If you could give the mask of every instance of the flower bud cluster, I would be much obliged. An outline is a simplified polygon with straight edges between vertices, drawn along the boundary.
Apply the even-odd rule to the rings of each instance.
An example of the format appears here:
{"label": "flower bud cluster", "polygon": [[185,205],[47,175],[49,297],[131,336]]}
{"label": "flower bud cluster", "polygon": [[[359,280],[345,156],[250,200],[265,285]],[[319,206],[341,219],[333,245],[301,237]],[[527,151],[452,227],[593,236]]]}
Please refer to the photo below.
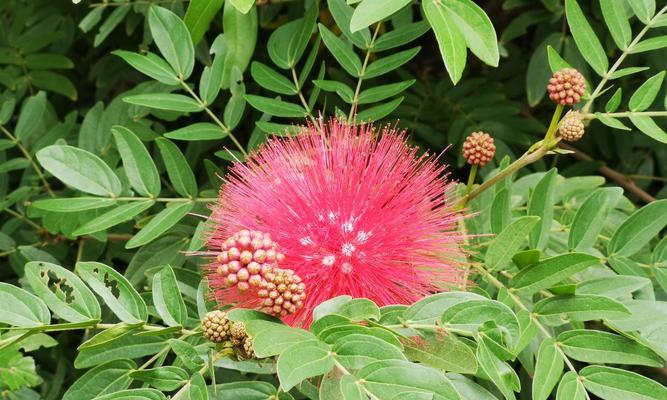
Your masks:
{"label": "flower bud cluster", "polygon": [[247,332],[244,322],[237,322],[229,320],[225,312],[218,310],[214,310],[206,314],[202,321],[203,336],[208,340],[215,343],[223,343],[233,348],[238,358],[243,359],[256,358],[253,347],[253,338]]}
{"label": "flower bud cluster", "polygon": [[463,155],[468,164],[482,167],[493,159],[496,149],[493,138],[488,134],[480,131],[471,133],[465,140],[463,144]]}
{"label": "flower bud cluster", "polygon": [[215,273],[219,275],[227,288],[235,288],[242,293],[246,292],[257,297],[261,301],[260,305],[265,312],[273,315],[282,317],[293,313],[303,307],[306,295],[305,286],[300,277],[291,270],[278,268],[279,263],[285,259],[284,254],[278,251],[278,247],[268,234],[256,231],[240,230],[222,243],[221,250],[216,259]]}
{"label": "flower bud cluster", "polygon": [[585,88],[586,86],[584,77],[580,72],[572,68],[565,68],[554,73],[547,86],[547,90],[551,100],[564,106],[578,104],[585,92]]}
{"label": "flower bud cluster", "polygon": [[564,140],[572,142],[580,139],[584,136],[585,128],[580,113],[576,111],[569,111],[566,115],[562,120],[559,126],[559,134]]}

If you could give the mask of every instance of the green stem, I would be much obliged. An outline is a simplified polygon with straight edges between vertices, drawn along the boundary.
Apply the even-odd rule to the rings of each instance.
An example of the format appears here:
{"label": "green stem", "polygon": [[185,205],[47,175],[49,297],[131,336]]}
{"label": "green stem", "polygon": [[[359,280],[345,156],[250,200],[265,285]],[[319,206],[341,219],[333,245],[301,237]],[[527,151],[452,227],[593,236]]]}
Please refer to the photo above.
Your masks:
{"label": "green stem", "polygon": [[314,126],[318,126],[317,122],[313,115],[309,105],[304,96],[301,89],[296,71],[292,66],[291,71],[293,82],[295,86],[294,88],[303,106],[306,111],[306,116],[310,119]]}
{"label": "green stem", "polygon": [[[667,111],[656,111],[636,112],[629,111],[625,112],[602,113],[598,113],[603,116],[615,118],[625,118],[633,116],[663,117],[667,117]],[[586,113],[581,115],[583,119],[597,119],[598,115],[595,113]]]}
{"label": "green stem", "polygon": [[31,165],[33,169],[39,178],[41,180],[46,191],[50,197],[56,197],[50,186],[43,173],[41,169],[37,164],[32,156],[23,145],[20,140],[16,137],[8,130],[4,126],[0,125],[0,130],[14,143]]}
{"label": "green stem", "polygon": [[552,146],[552,144],[555,140],[555,134],[557,130],[559,121],[563,111],[564,105],[558,104],[555,110],[553,115],[549,126],[544,139],[544,144],[550,149]]}
{"label": "green stem", "polygon": [[219,199],[215,198],[160,198],[138,197],[115,197],[114,199],[118,201],[141,201],[152,200],[158,202],[189,202],[210,203],[215,202]]}
{"label": "green stem", "polygon": [[465,207],[467,204],[468,196],[470,193],[472,189],[478,170],[478,165],[474,164],[475,165],[472,165],[470,170],[468,179],[464,196],[465,202],[463,202],[462,207]]}
{"label": "green stem", "polygon": [[377,23],[371,40],[368,47],[361,69],[359,73],[358,79],[354,94],[353,99],[348,117],[348,120],[352,120],[357,112],[359,97],[363,80],[373,48],[375,44],[376,39],[380,29],[381,23]]}
{"label": "green stem", "polygon": [[190,95],[196,101],[219,127],[226,133],[243,155],[244,157],[248,157],[248,154],[229,128],[216,116],[208,106],[189,86],[186,82],[180,79],[180,84]]}

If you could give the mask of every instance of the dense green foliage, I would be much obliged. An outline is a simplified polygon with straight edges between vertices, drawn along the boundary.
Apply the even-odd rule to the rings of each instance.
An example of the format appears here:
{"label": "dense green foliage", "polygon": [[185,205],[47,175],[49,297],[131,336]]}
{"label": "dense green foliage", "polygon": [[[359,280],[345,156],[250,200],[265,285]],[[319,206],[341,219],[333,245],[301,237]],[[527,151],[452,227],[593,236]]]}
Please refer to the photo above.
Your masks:
{"label": "dense green foliage", "polygon": [[[667,238],[661,238],[667,223],[667,151],[665,73],[667,54],[667,6],[663,0],[522,0],[490,1],[454,0],[226,0],[122,0],[97,3],[42,0],[0,1],[0,205],[0,397],[14,399],[293,399],[552,399],[667,400]],[[221,351],[202,337],[200,320],[213,305],[199,267],[205,260],[184,253],[202,249],[209,210],[227,168],[274,135],[299,134],[300,126],[321,116],[399,125],[422,149],[443,153],[453,178],[465,181],[468,171],[459,148],[470,131],[489,131],[498,147],[494,161],[479,170],[479,184],[470,195],[469,208],[474,214],[460,223],[460,231],[473,234],[467,239],[466,284],[406,305],[379,307],[368,299],[335,298],[318,306],[310,330],[289,327],[262,313],[237,309],[229,317],[245,323],[258,359],[241,360],[228,349]],[[588,90],[578,108],[587,124],[583,141],[557,146],[541,138],[555,129],[554,106],[545,95],[551,73],[569,65],[584,73]]]}

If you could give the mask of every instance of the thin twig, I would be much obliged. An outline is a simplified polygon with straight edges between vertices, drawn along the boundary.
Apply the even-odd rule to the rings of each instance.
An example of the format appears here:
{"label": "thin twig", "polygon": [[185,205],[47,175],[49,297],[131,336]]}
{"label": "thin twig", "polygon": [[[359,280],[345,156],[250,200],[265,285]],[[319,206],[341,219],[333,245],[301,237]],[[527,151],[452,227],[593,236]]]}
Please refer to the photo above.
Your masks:
{"label": "thin twig", "polygon": [[43,173],[41,169],[37,164],[32,156],[23,145],[20,140],[2,125],[0,125],[0,130],[14,143],[31,165],[33,169],[39,178],[42,182],[46,191],[51,197],[56,197],[50,186]]}
{"label": "thin twig", "polygon": [[[601,174],[611,179],[646,203],[649,203],[656,200],[655,198],[640,188],[630,179],[623,174],[613,169],[606,166],[602,166],[597,169]],[[587,161],[594,161],[595,159],[578,149],[567,144],[561,144],[562,148],[572,151],[572,156],[578,160]]]}
{"label": "thin twig", "polygon": [[363,79],[366,72],[366,69],[371,56],[374,45],[381,26],[381,22],[377,23],[372,37],[367,50],[359,75],[353,98],[353,100],[348,117],[350,121],[357,112],[359,96]]}

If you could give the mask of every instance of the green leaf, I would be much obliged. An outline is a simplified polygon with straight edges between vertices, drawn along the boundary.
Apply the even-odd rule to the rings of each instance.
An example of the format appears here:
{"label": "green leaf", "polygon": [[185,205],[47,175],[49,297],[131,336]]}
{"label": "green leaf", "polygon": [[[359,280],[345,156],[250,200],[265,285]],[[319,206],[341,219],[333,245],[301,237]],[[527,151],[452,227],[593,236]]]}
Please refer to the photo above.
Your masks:
{"label": "green leaf", "polygon": [[607,247],[607,250],[610,256],[631,256],[636,253],[662,230],[667,224],[667,200],[657,200],[643,207],[636,211],[617,228],[612,237]]}
{"label": "green leaf", "polygon": [[462,399],[489,400],[497,400],[497,398],[486,389],[471,379],[456,373],[447,373],[446,375],[455,387]]}
{"label": "green leaf", "polygon": [[565,0],[565,6],[568,25],[573,36],[578,49],[583,57],[599,76],[604,76],[608,69],[608,59],[604,50],[599,40],[587,20],[587,19],[576,0]]}
{"label": "green leaf", "polygon": [[560,354],[556,343],[553,338],[548,338],[541,343],[537,356],[535,371],[533,378],[532,391],[532,400],[547,400],[558,382],[563,372],[564,364],[563,358]]}
{"label": "green leaf", "polygon": [[568,357],[580,361],[588,363],[615,364],[642,365],[656,367],[662,367],[663,363],[662,359],[650,349],[639,343],[623,336],[611,333],[589,329],[565,331],[558,336],[558,340],[560,346]]}
{"label": "green leaf", "polygon": [[364,49],[368,49],[371,42],[371,34],[369,29],[362,28],[355,32],[352,31],[351,26],[351,21],[355,10],[345,0],[327,0],[328,9],[332,16],[336,25],[341,31],[344,37],[357,47]]}
{"label": "green leaf", "polygon": [[117,360],[137,359],[145,356],[154,354],[165,348],[165,338],[157,336],[124,335],[112,341],[102,345],[80,351],[77,356],[74,362],[75,368],[87,368],[107,362]]}
{"label": "green leaf", "polygon": [[222,80],[222,88],[226,89],[230,87],[234,69],[236,68],[241,72],[245,71],[252,57],[257,39],[258,23],[257,8],[253,7],[248,13],[242,13],[229,1],[224,4],[223,11],[223,22],[224,42],[226,46]]}
{"label": "green leaf", "polygon": [[255,3],[255,1],[253,0],[230,0],[231,2],[241,13],[246,14],[252,7]]}
{"label": "green leaf", "polygon": [[[182,390],[187,399],[192,400],[208,400],[209,398],[207,389],[206,382],[200,372],[196,372],[190,379],[190,381]],[[172,398],[175,400],[178,398],[176,396]]]}
{"label": "green leaf", "polygon": [[520,382],[518,377],[515,372],[511,367],[501,360],[488,348],[484,341],[478,343],[476,353],[480,367],[501,392],[504,395],[505,399],[512,400],[516,399],[514,391],[520,391]]}
{"label": "green leaf", "polygon": [[358,113],[356,117],[358,123],[365,122],[373,121],[377,121],[387,116],[399,106],[403,102],[404,97],[399,97],[388,102],[377,105],[364,110]]}
{"label": "green leaf", "polygon": [[568,245],[569,249],[584,250],[591,248],[596,243],[598,235],[602,229],[608,213],[609,203],[609,190],[604,188],[599,188],[589,195],[577,211],[573,219],[568,240]]}
{"label": "green leaf", "polygon": [[342,82],[330,80],[321,80],[317,79],[312,81],[315,86],[327,92],[334,92],[344,101],[349,104],[352,104],[354,99],[354,93],[352,89],[346,84]]}
{"label": "green leaf", "polygon": [[260,62],[254,61],[251,65],[251,74],[254,80],[261,86],[272,91],[282,94],[291,95],[296,93],[296,89],[294,84],[280,73]]}
{"label": "green leaf", "polygon": [[318,15],[318,2],[313,2],[310,7],[306,10],[304,17],[295,20],[279,26],[271,35],[267,43],[267,47],[268,53],[272,61],[279,67],[283,69],[289,69],[295,67],[307,47],[316,23]]}
{"label": "green leaf", "polygon": [[466,63],[466,52],[465,37],[453,21],[453,17],[448,13],[442,3],[436,0],[425,0],[422,4],[424,14],[434,32],[439,45],[441,55],[451,80],[455,85],[461,79]]}
{"label": "green leaf", "polygon": [[443,3],[451,17],[453,21],[458,27],[464,38],[467,46],[477,57],[485,63],[491,66],[497,67],[499,62],[498,40],[492,23],[482,8],[481,8],[471,0],[445,0]]}
{"label": "green leaf", "polygon": [[47,105],[46,92],[41,91],[35,95],[28,98],[24,103],[19,114],[14,133],[20,141],[25,142],[30,138],[39,133],[38,131],[43,120]]}
{"label": "green leaf", "polygon": [[593,256],[582,253],[568,253],[545,259],[539,263],[521,270],[510,282],[510,287],[523,295],[529,295],[550,287],[577,273],[586,269],[591,266],[599,264],[599,259]]}
{"label": "green leaf", "polygon": [[629,117],[630,119],[637,128],[648,136],[654,139],[663,143],[667,143],[667,133],[659,126],[655,122],[651,117],[644,115],[632,115],[632,113]]}
{"label": "green leaf", "polygon": [[409,61],[417,55],[421,49],[419,46],[399,52],[393,54],[377,60],[371,63],[366,70],[363,78],[368,79],[380,76],[389,72],[393,71]]}
{"label": "green leaf", "polygon": [[26,169],[30,166],[30,162],[25,158],[14,158],[10,160],[0,164],[0,174],[2,174],[13,171]]}
{"label": "green leaf", "polygon": [[148,52],[145,55],[123,50],[116,50],[111,53],[118,56],[140,72],[160,82],[170,85],[179,85],[179,80],[176,74],[169,64],[163,59],[154,53]]}
{"label": "green leaf", "polygon": [[77,347],[77,350],[82,351],[107,345],[111,342],[128,334],[135,330],[136,326],[130,325],[123,323],[113,325],[109,328],[103,330]]}
{"label": "green leaf", "polygon": [[384,85],[379,85],[365,90],[360,93],[358,99],[358,104],[363,104],[374,103],[399,94],[414,84],[416,80],[413,79]]}
{"label": "green leaf", "polygon": [[211,22],[223,5],[223,0],[191,0],[188,5],[184,18],[184,22],[190,34],[192,41],[195,45],[198,44],[205,34],[208,29]]}
{"label": "green leaf", "polygon": [[258,357],[269,357],[281,354],[287,348],[299,343],[317,339],[313,334],[307,331],[271,322],[259,320],[245,321],[248,332],[253,338],[253,347]]}
{"label": "green leaf", "polygon": [[340,65],[344,68],[346,72],[354,77],[359,77],[362,67],[361,62],[351,47],[333,33],[325,26],[321,24],[318,24],[320,34],[324,43],[329,50]]}
{"label": "green leaf", "polygon": [[245,96],[245,90],[243,85],[240,85],[240,89],[235,92],[231,97],[227,103],[224,110],[223,117],[224,124],[226,125],[228,130],[232,130],[238,125],[242,118],[243,114],[245,110],[246,103]]}
{"label": "green leaf", "polygon": [[161,191],[160,176],[154,163],[151,156],[142,142],[134,133],[125,127],[116,125],[111,128],[112,133],[115,139],[118,150],[122,159],[126,174],[131,185],[140,195],[150,197],[157,197]]}
{"label": "green leaf", "polygon": [[185,341],[178,339],[169,339],[168,341],[170,345],[173,352],[183,364],[187,368],[190,370],[199,370],[203,366],[204,362],[198,353],[195,347],[189,343]]}
{"label": "green leaf", "polygon": [[0,124],[6,124],[9,120],[13,114],[16,102],[13,98],[8,98],[10,99],[5,99],[0,107]]}
{"label": "green leaf", "polygon": [[125,247],[127,249],[135,248],[148,243],[160,236],[171,228],[184,218],[194,207],[195,202],[181,202],[167,205],[164,209],[157,214],[138,232],[128,241]]}
{"label": "green leaf", "polygon": [[594,113],[598,119],[605,125],[606,125],[615,129],[618,129],[630,131],[631,129],[624,124],[619,120],[617,119],[598,112]]}
{"label": "green leaf", "polygon": [[187,160],[178,147],[172,142],[167,139],[157,137],[156,142],[162,156],[170,180],[176,192],[182,196],[194,198],[198,192],[197,182],[193,172]]}
{"label": "green leaf", "polygon": [[205,108],[195,100],[187,96],[178,94],[164,93],[152,93],[150,94],[143,94],[127,96],[123,98],[124,102],[131,104],[162,110],[185,112],[197,112],[201,111]]}
{"label": "green leaf", "polygon": [[388,17],[394,14],[412,2],[409,0],[391,0],[380,2],[367,0],[360,3],[355,9],[350,22],[350,29],[352,32],[356,32]]}
{"label": "green leaf", "polygon": [[573,372],[569,371],[564,374],[562,379],[558,387],[557,392],[556,400],[586,400],[586,394],[585,389],[577,374]]}
{"label": "green leaf", "polygon": [[145,302],[126,278],[114,269],[101,263],[93,262],[78,262],[76,265],[76,270],[83,280],[94,290],[97,295],[101,297],[109,308],[120,320],[131,324],[134,323],[147,321],[148,315]]}
{"label": "green leaf", "polygon": [[175,14],[166,8],[155,6],[150,6],[148,13],[148,24],[153,38],[162,55],[182,79],[186,80],[192,72],[194,65],[194,48],[193,43],[185,23]]}
{"label": "green leaf", "polygon": [[615,112],[618,108],[622,100],[622,89],[620,88],[619,87],[608,101],[605,106],[605,111],[608,113]]}
{"label": "green leaf", "polygon": [[541,217],[533,216],[525,216],[517,219],[505,228],[500,234],[495,237],[489,246],[485,258],[485,263],[491,271],[505,267],[510,261],[516,252],[521,249],[527,235],[539,221]]}
{"label": "green leaf", "polygon": [[474,293],[466,292],[456,292],[452,291],[435,294],[424,298],[414,303],[405,310],[403,317],[405,321],[422,324],[433,324],[441,320],[443,313],[449,308],[457,304],[470,300],[485,300],[486,298]]}
{"label": "green leaf", "polygon": [[[494,196],[493,200],[491,204],[490,215],[491,232],[497,235],[510,224],[512,217],[511,213],[510,194],[508,188],[498,188],[498,189]],[[487,250],[487,256],[488,254],[488,248]]]}
{"label": "green leaf", "polygon": [[627,67],[629,68],[624,68],[616,70],[615,72],[611,74],[610,78],[611,80],[634,74],[640,72],[650,69],[649,67]]}
{"label": "green leaf", "polygon": [[632,39],[632,31],[625,11],[625,7],[619,7],[618,1],[612,0],[600,0],[600,6],[606,24],[612,36],[612,37],[619,49],[625,50]]}
{"label": "green leaf", "polygon": [[411,360],[440,370],[451,371],[468,374],[472,374],[476,372],[478,367],[473,349],[453,335],[444,335],[433,340],[422,339],[414,343],[409,343],[405,342],[405,355]]}
{"label": "green leaf", "polygon": [[580,375],[587,390],[605,400],[658,400],[667,398],[667,388],[657,382],[636,373],[630,371],[604,366],[587,366],[580,371]]}
{"label": "green leaf", "polygon": [[629,101],[629,107],[632,112],[645,111],[655,100],[664,80],[665,71],[661,71],[647,80],[634,92]]}
{"label": "green leaf", "polygon": [[199,89],[200,97],[204,104],[209,104],[213,103],[218,95],[223,83],[223,77],[224,55],[220,54],[215,56],[212,65],[205,67],[200,78]]}
{"label": "green leaf", "polygon": [[141,201],[131,202],[117,207],[85,223],[73,232],[73,236],[81,236],[98,232],[112,227],[119,224],[127,221],[133,218],[149,208],[154,204],[154,200],[143,200]]}
{"label": "green leaf", "polygon": [[58,145],[53,145],[44,148],[37,152],[36,156],[41,165],[49,172],[66,184],[78,190],[95,195],[106,196],[118,196],[122,190],[120,181],[108,165],[97,156],[84,150],[72,146]]}
{"label": "green leaf", "polygon": [[512,348],[517,344],[520,334],[520,328],[519,323],[515,315],[511,309],[503,303],[492,300],[485,299],[483,300],[469,300],[454,305],[445,310],[441,318],[442,324],[473,333],[477,332],[484,323],[491,321],[504,328],[510,337],[510,343]]}
{"label": "green leaf", "polygon": [[536,216],[540,217],[538,225],[534,227],[529,237],[530,247],[542,250],[545,248],[549,238],[553,216],[554,192],[555,194],[557,172],[555,167],[546,173],[540,180],[535,187],[528,201],[528,215]]}
{"label": "green leaf", "polygon": [[33,261],[25,264],[25,277],[35,294],[43,300],[46,304],[58,317],[70,322],[83,322],[100,319],[101,315],[100,305],[94,295],[77,275],[62,267],[51,263]]}
{"label": "green leaf", "polygon": [[427,21],[423,20],[417,22],[401,26],[389,32],[385,33],[377,39],[373,47],[373,51],[376,52],[384,51],[398,47],[416,40],[429,30],[429,25]]}
{"label": "green leaf", "polygon": [[153,302],[159,315],[167,325],[172,326],[183,325],[187,317],[187,310],[179,288],[177,282],[173,269],[167,265],[154,275],[153,279],[152,294]]}
{"label": "green leaf", "polygon": [[96,367],[85,373],[70,386],[63,396],[63,400],[92,400],[99,396],[116,392],[127,388],[130,384],[132,380],[129,376],[131,370],[136,368],[136,364],[129,360],[116,360]]}
{"label": "green leaf", "polygon": [[346,368],[351,369],[360,369],[371,363],[376,361],[393,359],[398,360],[407,360],[400,349],[383,340],[370,335],[358,334],[352,334],[341,337],[334,345],[333,350],[337,361]]}
{"label": "green leaf", "polygon": [[576,285],[576,294],[586,294],[603,295],[608,297],[615,298],[626,296],[644,287],[651,285],[651,281],[646,278],[638,276],[622,275],[614,275],[591,279],[580,282]]}
{"label": "green leaf", "polygon": [[156,368],[150,369],[132,371],[129,376],[132,378],[141,381],[157,389],[165,391],[173,391],[183,386],[189,379],[189,374],[181,368],[174,366],[167,365]]}
{"label": "green leaf", "polygon": [[305,115],[305,111],[302,106],[295,104],[282,101],[282,100],[253,95],[246,95],[245,98],[248,102],[252,106],[258,110],[271,115],[282,117],[303,118]]}
{"label": "green leaf", "polygon": [[283,391],[288,391],[304,380],[311,377],[327,374],[334,367],[334,360],[332,355],[330,346],[323,342],[316,340],[311,340],[292,345],[280,354],[277,361],[277,373]]}
{"label": "green leaf", "polygon": [[31,207],[42,210],[61,213],[66,212],[77,212],[108,207],[116,204],[116,200],[108,198],[88,197],[81,197],[77,198],[62,198],[38,200],[31,204]]}
{"label": "green leaf", "polygon": [[417,364],[399,360],[385,360],[372,363],[363,368],[355,375],[359,380],[357,384],[362,385],[364,389],[378,399],[422,399],[418,395],[431,395],[435,399],[446,399],[459,400],[460,397],[452,384],[440,370]]}
{"label": "green leaf", "polygon": [[631,54],[635,54],[660,49],[667,47],[667,35],[661,35],[663,36],[658,36],[647,39],[640,42],[631,48],[630,52]]}
{"label": "green leaf", "polygon": [[627,2],[630,6],[639,20],[647,24],[651,19],[655,13],[656,5],[655,0],[632,0]]}
{"label": "green leaf", "polygon": [[50,71],[32,71],[30,75],[32,84],[39,89],[60,94],[74,101],[78,99],[76,88],[70,80],[64,76]]}
{"label": "green leaf", "polygon": [[225,138],[228,134],[219,127],[220,126],[211,123],[199,122],[164,134],[164,136],[170,139],[190,141],[207,140],[217,140]]}
{"label": "green leaf", "polygon": [[127,7],[116,7],[106,19],[100,27],[97,34],[95,35],[93,45],[94,47],[98,47],[108,36],[125,18],[129,11],[130,11],[131,7],[125,6]]}
{"label": "green leaf", "polygon": [[623,318],[629,316],[631,313],[624,305],[607,297],[594,295],[567,295],[565,296],[557,296],[544,299],[535,304],[533,312],[542,317],[552,316],[557,317],[561,320],[578,321],[582,321]]}
{"label": "green leaf", "polygon": [[8,283],[0,282],[0,323],[18,327],[35,327],[49,324],[51,319],[50,313],[46,305],[41,299],[22,289]]}
{"label": "green leaf", "polygon": [[101,396],[97,396],[95,400],[166,400],[165,395],[159,391],[155,389],[145,388],[140,389],[129,389],[118,391]]}

